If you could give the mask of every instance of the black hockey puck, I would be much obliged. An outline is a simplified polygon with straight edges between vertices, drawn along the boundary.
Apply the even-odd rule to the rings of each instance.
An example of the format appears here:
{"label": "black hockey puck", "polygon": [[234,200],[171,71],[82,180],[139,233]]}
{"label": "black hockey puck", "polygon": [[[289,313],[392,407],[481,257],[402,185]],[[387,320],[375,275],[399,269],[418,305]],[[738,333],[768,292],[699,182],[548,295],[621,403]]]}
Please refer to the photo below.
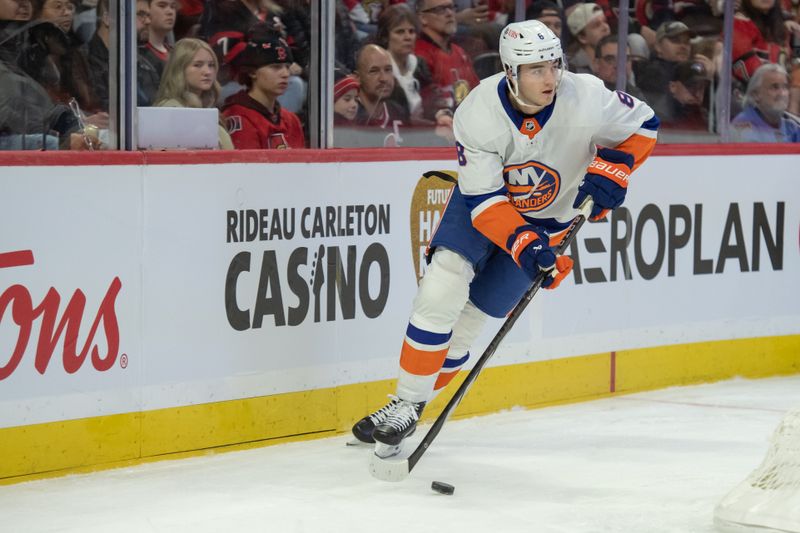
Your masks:
{"label": "black hockey puck", "polygon": [[432,481],[431,489],[441,494],[450,495],[454,494],[454,486],[447,483],[436,481]]}

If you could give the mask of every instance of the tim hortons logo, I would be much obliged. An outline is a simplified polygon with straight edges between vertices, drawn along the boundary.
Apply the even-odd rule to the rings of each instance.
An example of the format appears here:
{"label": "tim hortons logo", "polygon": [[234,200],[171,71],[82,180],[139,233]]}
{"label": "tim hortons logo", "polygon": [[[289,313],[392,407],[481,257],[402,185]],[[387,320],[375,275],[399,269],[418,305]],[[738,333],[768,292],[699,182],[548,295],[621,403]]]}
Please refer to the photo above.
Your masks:
{"label": "tim hortons logo", "polygon": [[[12,375],[19,365],[28,347],[34,325],[38,320],[39,326],[34,365],[39,374],[45,374],[56,346],[63,335],[63,368],[70,375],[78,371],[91,351],[91,363],[97,371],[107,371],[116,363],[119,350],[119,328],[115,308],[116,298],[122,287],[120,279],[116,276],[110,284],[97,312],[81,350],[77,351],[79,334],[86,306],[86,295],[79,289],[75,289],[59,319],[61,296],[54,287],[50,287],[39,305],[34,305],[30,290],[22,284],[14,284],[4,289],[0,296],[0,326],[12,321],[17,327],[17,340],[10,357],[4,365],[2,352],[0,357],[0,381]],[[34,258],[32,250],[0,253],[0,270],[34,265]],[[94,339],[101,322],[106,337],[107,352],[102,354]],[[120,365],[127,366],[127,357],[124,353]]]}
{"label": "tim hortons logo", "polygon": [[425,172],[417,183],[412,197],[410,211],[410,228],[411,254],[418,283],[421,278],[427,265],[425,258],[428,246],[443,214],[449,200],[451,192],[457,179],[457,173],[453,171],[434,171]]}

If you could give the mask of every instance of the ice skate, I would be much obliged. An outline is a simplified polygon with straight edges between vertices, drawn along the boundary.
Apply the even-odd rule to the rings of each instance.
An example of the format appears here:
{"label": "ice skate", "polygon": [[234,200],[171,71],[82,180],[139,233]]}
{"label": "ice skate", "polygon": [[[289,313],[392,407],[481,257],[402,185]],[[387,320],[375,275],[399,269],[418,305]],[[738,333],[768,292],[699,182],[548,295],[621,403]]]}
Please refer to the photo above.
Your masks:
{"label": "ice skate", "polygon": [[399,446],[403,439],[409,436],[415,431],[417,422],[425,406],[425,402],[416,403],[402,400],[399,400],[395,408],[391,411],[383,422],[376,425],[372,435],[373,439],[378,443],[393,446]]}
{"label": "ice skate", "polygon": [[371,435],[376,426],[384,422],[387,418],[395,409],[400,402],[398,397],[390,395],[390,399],[389,403],[358,421],[352,428],[352,432],[358,441],[365,443],[374,443],[375,441]]}

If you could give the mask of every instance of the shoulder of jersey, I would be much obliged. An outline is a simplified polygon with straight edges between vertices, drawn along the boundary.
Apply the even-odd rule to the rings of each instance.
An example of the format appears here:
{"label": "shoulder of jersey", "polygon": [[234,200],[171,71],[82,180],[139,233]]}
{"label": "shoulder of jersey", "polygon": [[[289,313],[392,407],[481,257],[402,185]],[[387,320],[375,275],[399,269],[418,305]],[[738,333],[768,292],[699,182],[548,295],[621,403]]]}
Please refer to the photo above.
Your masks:
{"label": "shoulder of jersey", "polygon": [[566,85],[566,87],[572,87],[579,93],[586,91],[595,91],[599,89],[605,89],[605,86],[601,80],[592,74],[584,73],[578,73],[566,72],[561,83]]}
{"label": "shoulder of jersey", "polygon": [[472,90],[458,108],[456,112],[456,120],[463,126],[470,128],[470,135],[483,138],[494,137],[508,129],[506,117],[498,96],[498,85],[503,77],[502,72],[482,79],[479,85]]}

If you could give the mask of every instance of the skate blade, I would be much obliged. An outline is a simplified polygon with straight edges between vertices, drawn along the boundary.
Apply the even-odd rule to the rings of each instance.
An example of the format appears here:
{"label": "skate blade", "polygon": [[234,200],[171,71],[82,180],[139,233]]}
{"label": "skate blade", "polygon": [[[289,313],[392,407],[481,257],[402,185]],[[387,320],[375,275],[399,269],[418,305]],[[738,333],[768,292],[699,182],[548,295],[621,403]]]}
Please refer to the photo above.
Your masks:
{"label": "skate blade", "polygon": [[354,437],[348,441],[344,444],[348,447],[372,447],[375,445],[372,443],[366,443],[361,441]]}

